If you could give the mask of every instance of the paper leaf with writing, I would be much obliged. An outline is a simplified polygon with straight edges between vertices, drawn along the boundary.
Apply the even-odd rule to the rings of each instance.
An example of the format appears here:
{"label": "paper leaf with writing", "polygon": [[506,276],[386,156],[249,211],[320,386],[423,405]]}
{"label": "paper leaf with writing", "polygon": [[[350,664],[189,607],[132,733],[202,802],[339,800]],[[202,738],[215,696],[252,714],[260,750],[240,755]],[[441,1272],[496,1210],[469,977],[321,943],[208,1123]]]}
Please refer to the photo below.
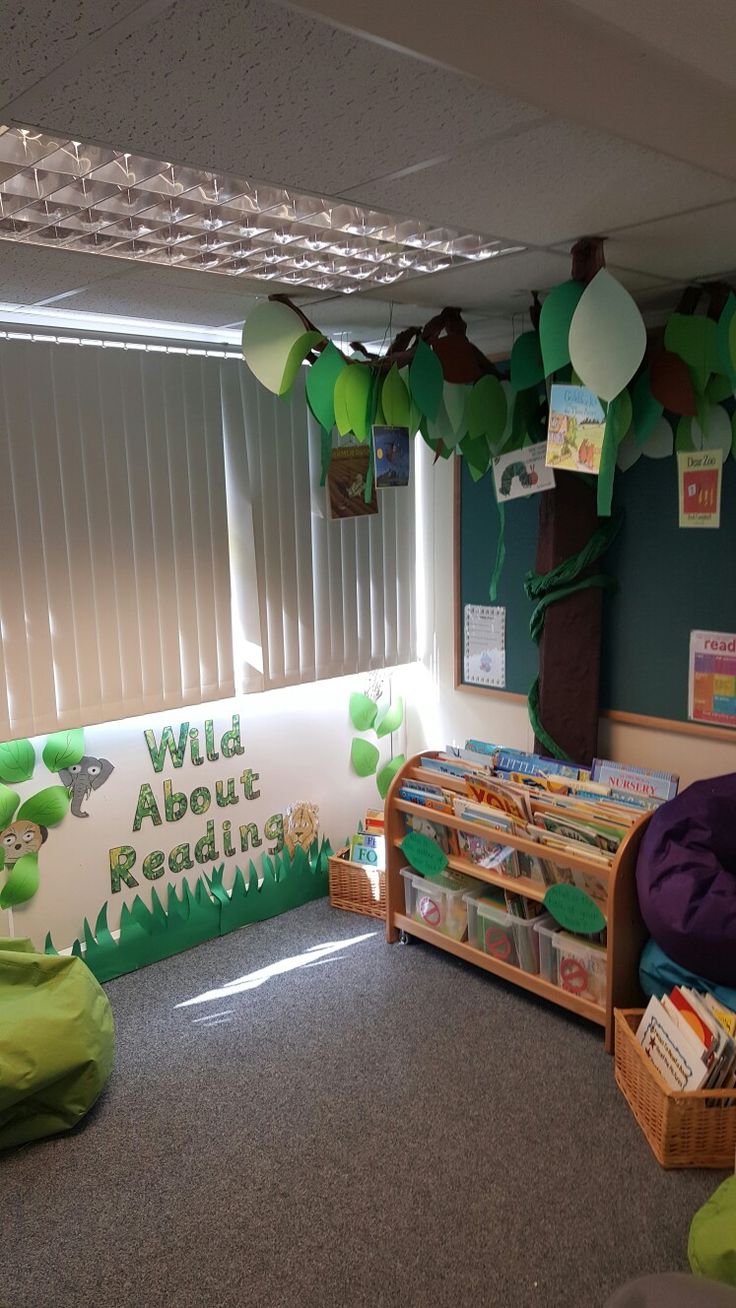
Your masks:
{"label": "paper leaf with writing", "polygon": [[544,896],[544,905],[547,910],[563,928],[577,933],[590,935],[597,934],[606,928],[606,920],[595,901],[581,889],[573,885],[565,884],[557,884],[549,887]]}
{"label": "paper leaf with writing", "polygon": [[21,856],[9,870],[5,884],[0,894],[0,908],[5,909],[14,907],[29,901],[35,894],[38,889],[39,883],[38,856],[33,852]]}
{"label": "paper leaf with writing", "polygon": [[28,780],[32,777],[35,764],[35,750],[28,739],[24,739],[0,744],[0,780],[8,783],[15,784]]}
{"label": "paper leaf with writing", "polygon": [[360,692],[356,692],[350,695],[349,708],[350,718],[354,728],[359,731],[367,731],[373,727],[377,714],[377,703],[367,695]]}
{"label": "paper leaf with writing", "polygon": [[377,715],[375,725],[376,734],[380,738],[393,732],[401,726],[404,716],[404,709],[403,700],[400,696],[395,702],[380,710]]}
{"label": "paper leaf with writing", "polygon": [[444,871],[448,864],[447,856],[437,843],[422,833],[416,832],[409,832],[401,842],[401,849],[411,866],[419,873],[429,877],[438,875]]}
{"label": "paper leaf with writing", "polygon": [[409,412],[410,408],[409,395],[395,363],[385,378],[381,392],[381,402],[386,425],[394,427],[409,427]]}
{"label": "paper leaf with writing", "polygon": [[660,350],[651,358],[650,369],[650,384],[652,393],[665,409],[680,415],[695,416],[697,412],[696,400],[691,377],[687,366],[678,355],[666,350]]}
{"label": "paper leaf with writing", "polygon": [[397,756],[384,766],[378,773],[376,779],[377,788],[381,797],[384,801],[394,777],[400,770],[403,766],[405,762],[405,756],[402,754]]}
{"label": "paper leaf with writing", "polygon": [[443,393],[444,379],[442,364],[432,349],[420,338],[417,343],[413,359],[409,369],[409,376],[411,395],[423,414],[432,422],[436,420]]}
{"label": "paper leaf with writing", "polygon": [[536,331],[528,331],[519,336],[512,347],[510,363],[511,384],[516,391],[526,390],[538,384],[544,380],[545,372],[539,336]]}
{"label": "paper leaf with writing", "polygon": [[495,444],[502,436],[506,421],[506,396],[499,380],[489,373],[479,379],[471,389],[467,407],[467,422],[469,434],[473,440],[485,435],[491,444]]}
{"label": "paper leaf with writing", "polygon": [[351,761],[353,769],[358,776],[367,777],[375,773],[379,758],[379,750],[375,745],[356,736],[351,743]]}
{"label": "paper leaf with writing", "polygon": [[690,315],[674,313],[668,319],[665,329],[664,340],[665,348],[683,360],[688,367],[692,369],[698,391],[703,392],[711,373],[719,371],[720,365],[717,337],[717,325],[715,321],[703,315]]}
{"label": "paper leaf with writing", "polygon": [[572,317],[569,334],[569,350],[571,363],[584,385],[605,401],[611,401],[627,386],[641,364],[646,347],[646,329],[639,309],[629,292],[604,268],[599,270],[584,290]]}
{"label": "paper leaf with writing", "polygon": [[570,280],[551,290],[543,302],[540,318],[539,330],[540,344],[544,367],[544,373],[547,377],[570,362],[569,334],[572,318],[585,288],[581,282]]}
{"label": "paper leaf with writing", "polygon": [[306,393],[309,406],[316,420],[325,431],[329,433],[335,424],[335,408],[334,395],[337,379],[347,366],[345,359],[332,342],[328,342],[308,371],[306,381]]}
{"label": "paper leaf with writing", "polygon": [[79,763],[84,754],[84,734],[82,729],[69,729],[49,736],[43,749],[42,755],[43,761],[49,771],[56,772]]}

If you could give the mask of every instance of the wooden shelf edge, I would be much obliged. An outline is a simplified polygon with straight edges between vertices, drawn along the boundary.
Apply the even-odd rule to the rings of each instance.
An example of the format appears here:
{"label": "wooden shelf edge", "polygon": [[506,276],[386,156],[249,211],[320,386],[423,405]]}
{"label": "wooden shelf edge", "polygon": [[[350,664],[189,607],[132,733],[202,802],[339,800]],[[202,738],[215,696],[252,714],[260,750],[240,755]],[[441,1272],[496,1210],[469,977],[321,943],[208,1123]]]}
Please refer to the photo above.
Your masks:
{"label": "wooden shelf edge", "polygon": [[485,970],[583,1017],[601,1026],[606,1026],[606,1009],[563,990],[539,975],[529,973],[487,955],[465,942],[456,941],[404,914],[394,913],[391,917],[391,925]]}
{"label": "wooden shelf edge", "polygon": [[[491,870],[482,868],[471,861],[455,855],[448,855],[448,866],[455,870],[466,874],[478,880],[540,902],[544,899],[547,887],[534,882],[527,878],[513,878]],[[396,847],[400,849],[401,840],[397,837],[394,842]]]}

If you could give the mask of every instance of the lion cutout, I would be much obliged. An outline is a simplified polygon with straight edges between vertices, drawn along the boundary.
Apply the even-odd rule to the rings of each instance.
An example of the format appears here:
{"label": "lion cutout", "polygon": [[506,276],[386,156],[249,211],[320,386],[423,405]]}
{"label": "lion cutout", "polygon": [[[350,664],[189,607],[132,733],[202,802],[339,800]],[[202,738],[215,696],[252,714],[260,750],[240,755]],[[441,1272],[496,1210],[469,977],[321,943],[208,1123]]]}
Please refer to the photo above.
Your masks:
{"label": "lion cutout", "polygon": [[285,809],[284,820],[284,842],[292,858],[298,845],[308,852],[313,842],[318,839],[319,829],[318,813],[320,807],[312,803],[303,801],[289,806]]}

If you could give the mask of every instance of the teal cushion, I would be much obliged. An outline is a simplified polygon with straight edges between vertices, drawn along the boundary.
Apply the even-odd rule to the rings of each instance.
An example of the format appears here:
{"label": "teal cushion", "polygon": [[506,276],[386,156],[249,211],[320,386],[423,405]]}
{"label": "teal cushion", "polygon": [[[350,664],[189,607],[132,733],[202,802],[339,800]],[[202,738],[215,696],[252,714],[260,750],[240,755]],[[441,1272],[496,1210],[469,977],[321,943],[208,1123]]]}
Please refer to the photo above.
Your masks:
{"label": "teal cushion", "polygon": [[640,983],[646,995],[660,997],[664,994],[668,994],[674,985],[686,985],[699,991],[709,991],[726,1006],[736,1010],[736,990],[722,985],[717,985],[706,978],[678,965],[664,953],[654,940],[650,939],[645,946],[640,959]]}

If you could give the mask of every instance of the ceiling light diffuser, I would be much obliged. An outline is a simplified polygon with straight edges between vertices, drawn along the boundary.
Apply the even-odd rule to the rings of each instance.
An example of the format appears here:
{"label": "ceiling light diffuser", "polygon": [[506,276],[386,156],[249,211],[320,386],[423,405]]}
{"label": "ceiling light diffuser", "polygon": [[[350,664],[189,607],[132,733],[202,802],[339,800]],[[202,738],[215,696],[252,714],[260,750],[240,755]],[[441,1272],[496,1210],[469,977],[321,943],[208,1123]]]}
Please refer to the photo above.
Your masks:
{"label": "ceiling light diffuser", "polygon": [[332,199],[308,195],[228,175],[182,167],[143,156],[54,137],[36,129],[0,126],[0,239],[101,254],[146,263],[175,266],[348,294],[366,287],[387,287],[398,281],[496,257],[524,248],[474,233],[424,223]]}

